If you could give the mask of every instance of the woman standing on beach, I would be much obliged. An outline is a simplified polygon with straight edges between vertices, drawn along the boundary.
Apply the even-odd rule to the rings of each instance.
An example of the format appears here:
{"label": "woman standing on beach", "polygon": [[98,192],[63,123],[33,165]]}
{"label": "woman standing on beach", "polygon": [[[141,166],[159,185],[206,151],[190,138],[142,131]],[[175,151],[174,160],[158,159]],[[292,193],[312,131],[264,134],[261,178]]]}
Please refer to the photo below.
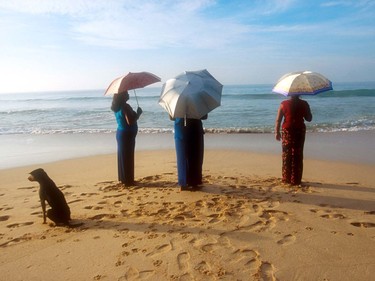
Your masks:
{"label": "woman standing on beach", "polygon": [[[282,181],[285,183],[295,185],[300,185],[303,171],[303,152],[305,139],[306,127],[304,121],[305,120],[309,122],[312,120],[312,116],[309,105],[306,101],[300,99],[298,95],[293,95],[290,99],[283,101],[280,105],[277,115],[275,125],[275,137],[277,141],[282,140]],[[284,120],[282,126],[282,135],[280,131],[281,120]]]}
{"label": "woman standing on beach", "polygon": [[202,183],[202,171],[204,151],[204,131],[201,119],[207,119],[207,115],[200,119],[180,118],[170,119],[174,120],[174,134],[176,151],[177,161],[178,183],[182,190],[186,190],[189,185],[195,188]]}
{"label": "woman standing on beach", "polygon": [[187,145],[188,165],[188,185],[195,188],[202,184],[202,173],[204,153],[204,131],[202,121],[202,119],[207,119],[207,115],[206,115],[200,119],[186,119],[187,140],[188,146]]}
{"label": "woman standing on beach", "polygon": [[119,181],[127,186],[134,185],[134,161],[135,141],[138,130],[137,121],[142,113],[142,110],[139,106],[136,113],[127,102],[129,99],[129,95],[127,91],[114,95],[111,108],[115,115],[117,123],[117,131],[116,135],[117,143],[118,178]]}
{"label": "woman standing on beach", "polygon": [[187,147],[187,138],[186,127],[184,123],[184,118],[174,118],[170,117],[170,119],[174,121],[174,135],[176,152],[177,164],[177,169],[178,183],[182,191],[188,187],[187,183],[187,171],[188,167],[186,147]]}

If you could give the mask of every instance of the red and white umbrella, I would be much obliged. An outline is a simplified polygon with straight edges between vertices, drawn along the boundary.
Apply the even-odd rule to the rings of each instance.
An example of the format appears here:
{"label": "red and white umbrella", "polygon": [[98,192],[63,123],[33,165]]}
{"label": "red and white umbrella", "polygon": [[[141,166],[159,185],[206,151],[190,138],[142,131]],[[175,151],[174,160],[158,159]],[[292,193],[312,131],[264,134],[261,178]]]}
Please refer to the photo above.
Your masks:
{"label": "red and white umbrella", "polygon": [[151,84],[162,81],[159,77],[149,72],[129,72],[128,74],[117,78],[111,82],[104,95],[108,96],[130,90],[134,90],[135,96],[137,100],[138,105],[138,100],[134,89],[143,88]]}

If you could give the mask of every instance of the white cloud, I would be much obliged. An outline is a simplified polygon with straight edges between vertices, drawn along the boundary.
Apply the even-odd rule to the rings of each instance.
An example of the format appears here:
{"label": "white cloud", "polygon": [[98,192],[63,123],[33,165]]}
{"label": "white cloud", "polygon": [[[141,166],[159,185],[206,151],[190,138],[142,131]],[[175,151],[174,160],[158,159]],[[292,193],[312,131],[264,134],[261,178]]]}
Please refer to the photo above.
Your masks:
{"label": "white cloud", "polygon": [[225,18],[213,20],[203,15],[204,11],[214,5],[215,1],[210,0],[160,1],[132,1],[128,0],[122,1],[78,0],[74,1],[64,0],[55,1],[51,0],[6,1],[0,0],[0,8],[31,14],[55,14],[65,16],[70,22],[71,29],[74,33],[74,38],[87,44],[112,47],[122,49],[149,49],[180,46],[198,48],[222,48],[248,32],[247,26]]}
{"label": "white cloud", "polygon": [[[0,46],[0,72],[14,77],[2,82],[1,88],[7,89],[6,84],[13,90],[19,72],[30,78],[30,87],[50,89],[64,87],[80,88],[91,87],[102,87],[114,76],[126,69],[153,71],[163,77],[171,77],[186,69],[207,68],[226,83],[263,82],[272,81],[282,72],[305,65],[310,66],[328,65],[332,63],[331,56],[336,55],[346,61],[349,56],[365,61],[369,70],[373,65],[374,28],[373,9],[364,9],[374,5],[375,1],[349,1],[335,0],[314,2],[315,7],[323,14],[316,14],[306,2],[294,0],[249,0],[236,1],[192,0],[141,0],[0,0],[0,38],[4,38]],[[307,20],[298,17],[290,19],[290,14],[306,12]],[[48,85],[39,79],[45,75],[52,82]],[[353,5],[349,10],[344,4]],[[326,7],[321,7],[321,3],[326,3]],[[18,64],[17,68],[9,66]]]}
{"label": "white cloud", "polygon": [[20,0],[14,0],[10,1],[4,0],[0,0],[0,8],[14,11],[19,12],[31,14],[58,14],[69,15],[74,16],[83,13],[101,10],[110,5],[119,1],[107,0],[109,1],[91,0],[77,0],[73,1],[67,0],[30,0],[26,1]]}

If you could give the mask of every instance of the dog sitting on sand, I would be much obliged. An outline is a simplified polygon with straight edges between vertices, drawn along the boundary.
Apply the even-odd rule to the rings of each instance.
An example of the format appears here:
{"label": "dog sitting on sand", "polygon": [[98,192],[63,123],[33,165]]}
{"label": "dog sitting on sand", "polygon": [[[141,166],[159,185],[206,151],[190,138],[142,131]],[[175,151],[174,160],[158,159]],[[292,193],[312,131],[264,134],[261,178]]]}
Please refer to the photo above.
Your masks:
{"label": "dog sitting on sand", "polygon": [[[40,184],[39,195],[40,199],[43,213],[43,223],[46,224],[46,217],[53,221],[56,225],[62,225],[71,226],[70,223],[71,218],[70,213],[70,209],[65,199],[64,195],[61,191],[43,169],[39,168],[31,172],[28,178],[31,181],[36,181]],[[46,213],[46,204],[46,200],[51,208]]]}

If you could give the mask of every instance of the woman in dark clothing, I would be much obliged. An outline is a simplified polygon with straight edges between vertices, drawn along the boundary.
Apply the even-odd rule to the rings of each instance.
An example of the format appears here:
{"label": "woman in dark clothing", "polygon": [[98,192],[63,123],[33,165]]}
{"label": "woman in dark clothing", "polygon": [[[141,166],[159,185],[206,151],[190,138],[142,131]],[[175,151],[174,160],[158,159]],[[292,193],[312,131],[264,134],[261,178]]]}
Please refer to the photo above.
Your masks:
{"label": "woman in dark clothing", "polygon": [[202,171],[204,152],[204,134],[203,125],[201,119],[188,119],[186,120],[187,146],[188,169],[187,176],[187,182],[189,186],[196,187],[202,183]]}
{"label": "woman in dark clothing", "polygon": [[135,141],[138,130],[137,120],[142,113],[142,109],[139,106],[136,113],[127,102],[129,99],[129,95],[127,91],[120,93],[114,95],[111,108],[115,115],[117,123],[117,131],[116,135],[117,143],[118,178],[119,181],[127,186],[134,185],[134,161]]}
{"label": "woman in dark clothing", "polygon": [[[303,152],[305,139],[306,127],[304,121],[305,120],[309,122],[312,120],[312,116],[309,105],[306,101],[300,99],[298,95],[294,95],[288,100],[283,101],[280,105],[275,124],[275,137],[278,141],[282,140],[282,181],[285,183],[295,185],[300,185],[303,171]],[[280,131],[281,120],[284,120],[282,126],[282,135]]]}
{"label": "woman in dark clothing", "polygon": [[[196,187],[202,183],[202,172],[204,149],[204,132],[201,119],[179,118],[172,119],[174,122],[174,134],[176,150],[177,161],[178,183],[182,190],[187,189],[188,186]],[[202,118],[202,119],[206,119],[207,115]]]}

